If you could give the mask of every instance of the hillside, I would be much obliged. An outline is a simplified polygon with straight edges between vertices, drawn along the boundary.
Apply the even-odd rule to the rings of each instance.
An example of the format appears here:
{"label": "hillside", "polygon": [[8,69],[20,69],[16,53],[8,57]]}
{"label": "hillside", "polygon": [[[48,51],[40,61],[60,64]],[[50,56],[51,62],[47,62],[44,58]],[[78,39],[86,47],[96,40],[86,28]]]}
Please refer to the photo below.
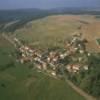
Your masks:
{"label": "hillside", "polygon": [[62,47],[65,39],[66,40],[71,35],[75,33],[83,33],[83,36],[88,39],[88,49],[95,50],[99,51],[95,41],[96,38],[100,37],[100,19],[95,17],[96,16],[90,15],[59,15],[57,16],[51,16],[47,17],[37,20],[31,22],[24,26],[25,27],[15,31],[14,34],[15,35],[22,40],[25,40],[25,42],[29,43],[34,46],[37,46],[47,47],[45,48],[49,47],[54,46],[52,47],[58,46]]}

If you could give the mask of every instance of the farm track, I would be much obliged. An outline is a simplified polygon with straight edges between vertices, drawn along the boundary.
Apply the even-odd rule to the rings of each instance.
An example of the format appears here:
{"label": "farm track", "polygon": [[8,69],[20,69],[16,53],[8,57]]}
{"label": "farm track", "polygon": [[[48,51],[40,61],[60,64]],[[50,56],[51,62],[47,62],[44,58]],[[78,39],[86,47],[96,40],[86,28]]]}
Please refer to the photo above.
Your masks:
{"label": "farm track", "polygon": [[[83,90],[79,88],[70,81],[71,80],[65,79],[66,83],[74,90],[79,94],[85,98],[87,100],[97,100],[97,99],[83,91]],[[42,73],[57,80],[59,80],[59,78],[58,77],[54,77],[51,75],[47,73],[43,72]]]}
{"label": "farm track", "polygon": [[2,34],[2,37],[6,40],[16,48],[16,44],[15,43],[10,37],[5,34]]}
{"label": "farm track", "polygon": [[82,96],[87,100],[95,100],[97,99],[93,97],[86,93],[75,85],[70,81],[66,79],[66,81],[71,88],[72,88],[78,93]]}

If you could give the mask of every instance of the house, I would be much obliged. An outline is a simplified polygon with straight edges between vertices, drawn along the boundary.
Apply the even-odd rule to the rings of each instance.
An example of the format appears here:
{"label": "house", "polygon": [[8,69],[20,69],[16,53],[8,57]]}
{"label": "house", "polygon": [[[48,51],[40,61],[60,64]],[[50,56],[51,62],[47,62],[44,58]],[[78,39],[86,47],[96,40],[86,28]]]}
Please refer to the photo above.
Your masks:
{"label": "house", "polygon": [[42,62],[42,66],[43,70],[47,70],[47,63],[46,62]]}
{"label": "house", "polygon": [[79,50],[80,55],[81,54],[84,54],[85,52],[85,51],[81,49],[82,50]]}
{"label": "house", "polygon": [[56,52],[52,52],[54,51],[50,52],[47,58],[47,62],[49,63],[53,63],[56,64],[58,62],[59,58],[60,55]]}
{"label": "house", "polygon": [[24,46],[24,50],[29,50],[28,46]]}
{"label": "house", "polygon": [[66,52],[63,54],[58,55],[60,56],[60,59],[64,59],[67,55],[68,57],[68,53]]}
{"label": "house", "polygon": [[91,56],[91,53],[88,53],[87,56]]}
{"label": "house", "polygon": [[30,58],[26,57],[22,57],[21,59],[20,57],[20,61],[23,65],[23,63],[31,61]]}
{"label": "house", "polygon": [[68,64],[70,65],[66,65],[68,66],[66,67],[69,72],[74,72],[75,73],[79,71],[81,66],[80,64]]}
{"label": "house", "polygon": [[67,52],[68,55],[74,55],[77,51],[77,49],[72,46],[71,46],[69,50]]}
{"label": "house", "polygon": [[13,39],[16,45],[17,47],[17,45],[20,46],[23,44],[16,38],[15,38]]}
{"label": "house", "polygon": [[78,60],[80,62],[84,59],[81,57],[79,57]]}
{"label": "house", "polygon": [[56,76],[56,72],[55,71],[51,71],[51,75]]}
{"label": "house", "polygon": [[24,46],[21,46],[19,49],[19,50],[22,54],[24,51]]}
{"label": "house", "polygon": [[85,65],[83,66],[84,70],[88,70],[89,68],[88,67],[90,66],[87,65]]}
{"label": "house", "polygon": [[37,63],[36,65],[37,69],[42,70],[42,68],[41,64]]}

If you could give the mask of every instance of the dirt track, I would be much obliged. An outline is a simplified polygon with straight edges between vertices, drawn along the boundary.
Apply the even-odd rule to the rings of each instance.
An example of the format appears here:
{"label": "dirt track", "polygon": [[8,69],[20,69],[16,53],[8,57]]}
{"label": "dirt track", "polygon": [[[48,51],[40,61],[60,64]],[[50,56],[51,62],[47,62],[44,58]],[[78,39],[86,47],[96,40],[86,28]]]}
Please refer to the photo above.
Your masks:
{"label": "dirt track", "polygon": [[[87,100],[97,100],[97,99],[83,91],[83,90],[79,88],[70,81],[71,80],[66,79],[66,83],[73,89]],[[59,78],[57,77],[55,77],[47,73],[41,72],[44,74],[50,76],[48,77],[53,77],[55,79],[59,80]]]}
{"label": "dirt track", "polygon": [[93,97],[86,93],[82,90],[73,84],[71,81],[67,80],[66,81],[69,85],[70,86],[78,93],[82,96],[87,100],[95,100],[97,99]]}

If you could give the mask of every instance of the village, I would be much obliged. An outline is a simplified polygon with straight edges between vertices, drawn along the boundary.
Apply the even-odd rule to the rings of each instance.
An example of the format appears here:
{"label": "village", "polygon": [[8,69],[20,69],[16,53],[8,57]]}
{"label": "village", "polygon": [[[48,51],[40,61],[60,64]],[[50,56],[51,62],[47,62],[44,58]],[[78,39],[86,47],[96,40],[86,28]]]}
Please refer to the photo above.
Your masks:
{"label": "village", "polygon": [[89,63],[88,65],[89,56],[91,56],[91,53],[87,51],[87,49],[86,45],[88,42],[84,37],[83,39],[82,33],[74,33],[76,34],[72,35],[70,39],[65,41],[64,47],[64,51],[62,52],[63,51],[53,50],[47,50],[43,52],[40,50],[38,50],[34,48],[32,48],[26,45],[24,45],[16,38],[14,38],[14,40],[16,44],[16,46],[18,49],[19,54],[17,59],[18,59],[19,62],[23,64],[24,63],[30,62],[34,63],[36,68],[41,71],[42,71],[42,70],[47,72],[54,76],[56,76],[64,72],[61,71],[67,71],[65,72],[73,73],[77,74],[80,70],[84,70],[85,71],[89,70]]}

